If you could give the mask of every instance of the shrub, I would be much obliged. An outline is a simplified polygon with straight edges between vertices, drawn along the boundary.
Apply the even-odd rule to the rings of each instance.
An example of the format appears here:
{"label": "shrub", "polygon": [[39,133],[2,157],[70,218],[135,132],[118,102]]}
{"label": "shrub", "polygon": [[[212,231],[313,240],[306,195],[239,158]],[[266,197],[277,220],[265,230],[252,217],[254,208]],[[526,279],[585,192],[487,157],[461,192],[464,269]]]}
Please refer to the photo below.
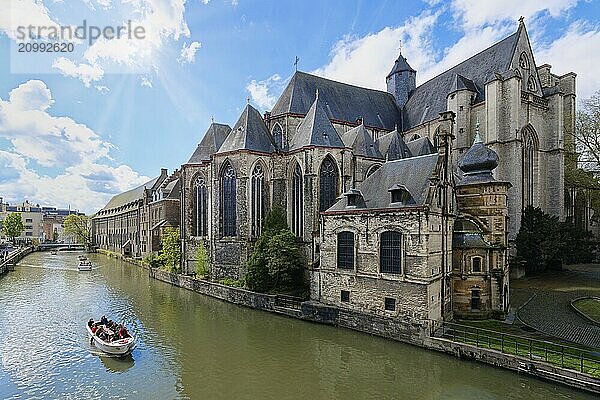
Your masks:
{"label": "shrub", "polygon": [[241,279],[224,278],[224,279],[219,280],[219,283],[223,285],[242,288],[245,286],[245,282],[243,278]]}
{"label": "shrub", "polygon": [[202,241],[198,246],[196,252],[196,266],[195,271],[197,276],[201,276],[205,277],[209,275],[210,269],[209,259],[207,251]]}
{"label": "shrub", "polygon": [[291,289],[296,290],[304,288],[306,284],[304,277],[304,271],[305,261],[296,237],[289,229],[287,225],[285,211],[279,207],[275,207],[266,215],[263,231],[256,243],[247,265],[246,284],[252,290],[260,292],[277,292]]}

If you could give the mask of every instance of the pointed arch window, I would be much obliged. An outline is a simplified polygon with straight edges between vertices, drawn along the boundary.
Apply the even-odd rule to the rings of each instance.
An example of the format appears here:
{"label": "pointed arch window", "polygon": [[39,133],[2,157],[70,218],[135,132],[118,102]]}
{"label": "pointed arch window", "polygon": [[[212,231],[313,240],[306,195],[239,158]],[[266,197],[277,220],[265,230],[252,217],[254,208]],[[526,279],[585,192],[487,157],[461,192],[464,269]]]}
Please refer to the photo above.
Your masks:
{"label": "pointed arch window", "polygon": [[193,192],[193,236],[208,236],[208,204],[207,189],[205,180],[203,177],[199,177],[194,181]]}
{"label": "pointed arch window", "polygon": [[304,214],[303,201],[303,180],[302,171],[298,163],[296,163],[293,173],[292,178],[291,204],[292,208],[292,231],[296,236],[303,237],[303,218]]}
{"label": "pointed arch window", "polygon": [[338,195],[338,172],[337,167],[333,159],[327,156],[321,165],[319,176],[320,200],[320,211],[324,211],[331,207],[335,202]]}
{"label": "pointed arch window", "polygon": [[527,55],[526,52],[522,52],[519,59],[519,66],[523,69],[524,69],[528,70],[530,67],[529,60]]}
{"label": "pointed arch window", "polygon": [[280,124],[276,123],[273,128],[272,133],[273,139],[276,145],[276,148],[279,150],[283,149],[283,130]]}
{"label": "pointed arch window", "polygon": [[533,92],[535,92],[537,89],[536,81],[533,75],[528,78],[527,86],[527,90]]}
{"label": "pointed arch window", "polygon": [[257,163],[253,170],[251,178],[251,232],[253,236],[258,236],[261,234],[265,211],[265,185],[264,170],[261,164]]}
{"label": "pointed arch window", "polygon": [[536,162],[538,146],[538,140],[535,132],[530,126],[524,131],[523,162],[523,208],[529,205],[533,205],[534,203],[535,182]]}
{"label": "pointed arch window", "polygon": [[221,212],[222,234],[224,236],[236,236],[237,229],[236,224],[236,175],[235,171],[229,161],[227,161],[222,170],[221,179]]}

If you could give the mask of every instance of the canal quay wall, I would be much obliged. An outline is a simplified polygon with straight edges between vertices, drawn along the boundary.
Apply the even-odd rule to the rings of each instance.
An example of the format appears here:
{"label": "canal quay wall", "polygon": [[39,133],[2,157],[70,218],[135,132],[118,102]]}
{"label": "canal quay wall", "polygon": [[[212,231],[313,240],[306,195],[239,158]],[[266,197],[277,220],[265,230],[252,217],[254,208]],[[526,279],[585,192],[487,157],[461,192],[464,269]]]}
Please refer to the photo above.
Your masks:
{"label": "canal quay wall", "polygon": [[[431,326],[427,324],[413,324],[400,320],[364,314],[311,301],[300,301],[284,296],[265,294],[255,292],[165,271],[155,268],[150,268],[138,260],[124,259],[148,270],[150,277],[167,283],[234,304],[312,322],[350,329],[418,346],[427,349],[445,353],[461,359],[481,362],[489,365],[527,374],[539,378],[567,385],[585,391],[600,394],[600,381],[585,374],[551,365],[540,361],[456,342],[447,339],[430,336]],[[117,253],[109,256],[121,258]]]}

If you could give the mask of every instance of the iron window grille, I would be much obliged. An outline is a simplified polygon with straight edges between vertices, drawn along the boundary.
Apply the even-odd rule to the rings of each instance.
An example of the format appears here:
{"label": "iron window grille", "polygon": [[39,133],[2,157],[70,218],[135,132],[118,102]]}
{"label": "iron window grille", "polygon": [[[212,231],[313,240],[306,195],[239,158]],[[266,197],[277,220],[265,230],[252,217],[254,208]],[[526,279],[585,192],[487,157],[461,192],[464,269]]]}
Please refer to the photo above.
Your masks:
{"label": "iron window grille", "polygon": [[401,273],[401,239],[402,235],[398,232],[392,231],[382,232],[380,239],[380,272],[385,273]]}

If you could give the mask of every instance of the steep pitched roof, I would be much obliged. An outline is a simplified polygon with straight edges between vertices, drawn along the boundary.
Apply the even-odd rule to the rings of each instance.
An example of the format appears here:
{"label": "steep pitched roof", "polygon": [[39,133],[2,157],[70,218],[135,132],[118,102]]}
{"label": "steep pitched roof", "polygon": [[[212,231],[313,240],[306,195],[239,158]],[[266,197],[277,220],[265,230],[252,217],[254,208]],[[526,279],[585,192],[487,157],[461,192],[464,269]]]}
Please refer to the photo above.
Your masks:
{"label": "steep pitched roof", "polygon": [[164,198],[175,199],[179,199],[181,183],[179,178],[178,178],[171,181],[163,188],[163,192]]}
{"label": "steep pitched roof", "polygon": [[125,192],[115,195],[111,199],[100,211],[106,211],[114,209],[128,204],[134,202],[143,198],[145,188],[150,188],[154,186],[157,181],[162,175],[161,175],[137,187]]}
{"label": "steep pitched roof", "polygon": [[406,144],[410,151],[413,156],[418,156],[430,154],[436,152],[434,147],[428,137],[423,137],[408,142]]}
{"label": "steep pitched roof", "polygon": [[[430,183],[430,178],[435,172],[440,157],[437,153],[423,156],[391,161],[385,163],[362,182],[357,188],[363,196],[365,207],[367,209],[398,208],[403,207],[395,203],[391,203],[391,196],[389,190],[392,188],[403,187],[410,193],[412,200],[410,205],[422,205],[426,202]],[[347,200],[345,195],[326,211],[337,211],[346,210]]]}
{"label": "steep pitched roof", "polygon": [[330,147],[346,147],[331,123],[323,107],[323,102],[318,91],[316,97],[305,117],[297,128],[296,132],[290,141],[289,150],[296,150],[307,146]]}
{"label": "steep pitched roof", "polygon": [[250,150],[268,153],[276,151],[268,129],[265,124],[260,112],[249,104],[247,104],[240,117],[218,151],[218,153],[240,150]]}
{"label": "steep pitched roof", "polygon": [[395,73],[405,71],[409,71],[416,72],[408,63],[406,58],[401,54],[399,54],[399,56],[395,62],[393,67],[392,69],[387,76],[387,78],[388,78]]}
{"label": "steep pitched roof", "polygon": [[188,163],[200,163],[204,161],[209,161],[211,155],[217,152],[231,131],[231,127],[225,124],[212,123],[209,127],[196,149],[188,161]]}
{"label": "steep pitched roof", "polygon": [[351,85],[327,79],[302,72],[296,72],[273,108],[271,114],[275,116],[287,113],[306,115],[314,99],[314,93],[318,89],[322,98],[324,107],[330,119],[354,123],[361,117],[367,126],[387,130],[392,130],[396,124],[401,125],[401,114],[392,95],[386,92]]}
{"label": "steep pitched roof", "polygon": [[399,132],[395,129],[394,131],[382,136],[377,139],[376,143],[379,150],[382,154],[386,160],[391,161],[399,159],[408,158],[413,156],[413,155]]}
{"label": "steep pitched roof", "polygon": [[404,122],[403,129],[407,130],[420,124],[437,118],[440,112],[446,111],[447,105],[447,95],[452,92],[458,76],[468,79],[471,83],[460,82],[460,85],[464,84],[468,88],[471,84],[477,88],[477,95],[474,102],[484,101],[484,85],[495,78],[495,73],[503,73],[509,69],[521,30],[521,26],[517,32],[424,83],[417,87],[410,96],[403,110]]}
{"label": "steep pitched roof", "polygon": [[342,135],[342,139],[346,147],[351,147],[355,155],[376,158],[384,158],[368,131],[365,129],[364,124],[361,123],[360,125],[346,132]]}

